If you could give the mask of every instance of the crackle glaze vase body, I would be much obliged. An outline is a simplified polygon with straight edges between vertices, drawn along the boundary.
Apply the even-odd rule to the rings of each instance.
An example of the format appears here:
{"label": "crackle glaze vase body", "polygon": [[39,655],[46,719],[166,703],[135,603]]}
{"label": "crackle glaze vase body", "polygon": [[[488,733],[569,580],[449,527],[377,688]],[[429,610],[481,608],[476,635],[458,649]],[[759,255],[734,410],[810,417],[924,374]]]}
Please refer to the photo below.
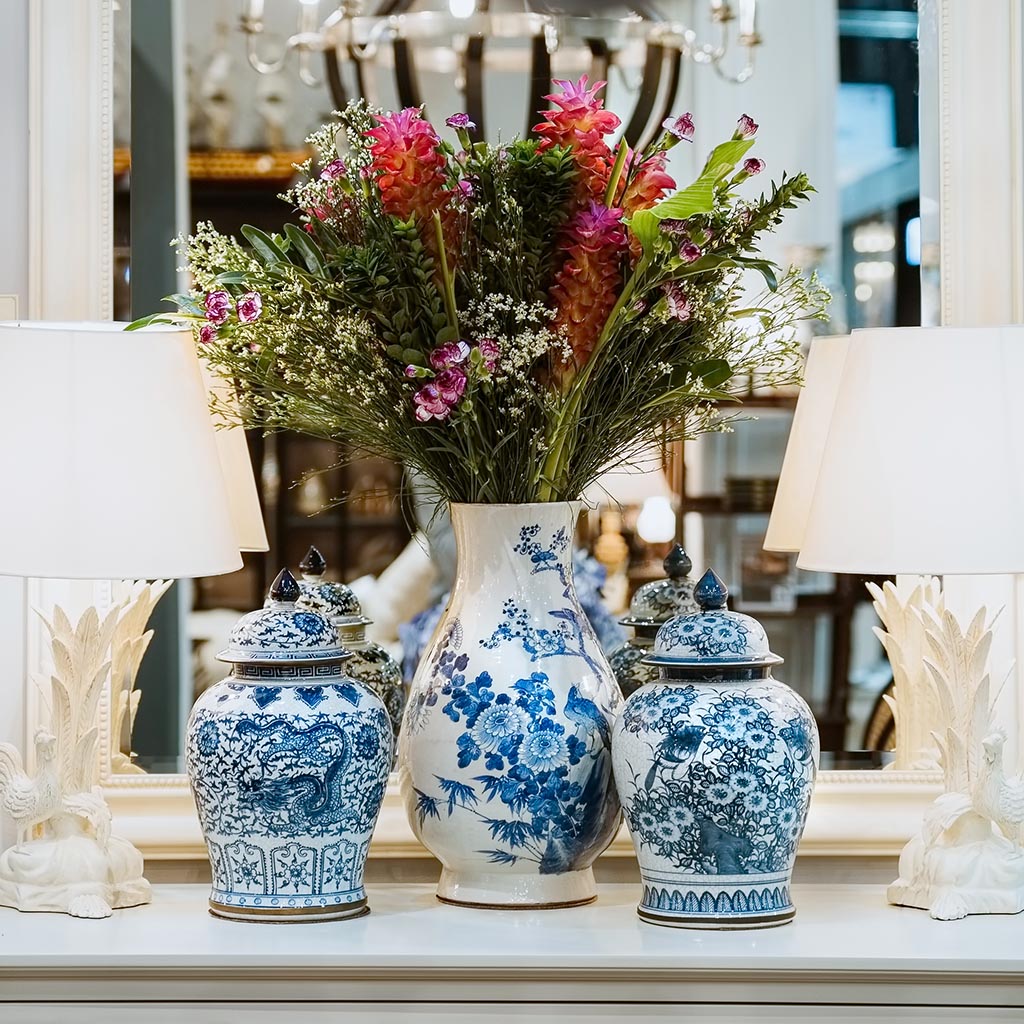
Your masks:
{"label": "crackle glaze vase body", "polygon": [[589,902],[596,894],[591,864],[610,842],[621,820],[612,778],[610,732],[621,697],[610,668],[575,594],[571,564],[573,529],[580,507],[574,502],[521,505],[453,505],[452,518],[458,549],[458,572],[450,601],[414,678],[399,742],[399,782],[414,833],[444,865],[437,894],[445,902],[494,907],[561,906]]}
{"label": "crackle glaze vase body", "polygon": [[318,613],[295,608],[298,586],[289,574],[278,578],[266,608],[245,616],[233,630],[228,649],[218,657],[234,663],[231,676],[204,692],[190,714],[186,742],[187,770],[209,852],[213,877],[210,910],[228,918],[298,921],[353,917],[368,911],[362,876],[370,838],[380,810],[392,761],[392,732],[385,707],[374,694],[344,673],[345,652],[335,627]]}
{"label": "crackle glaze vase body", "polygon": [[644,881],[639,917],[652,923],[681,927],[729,929],[781,925],[794,917],[790,887],[797,846],[805,824],[819,757],[817,729],[808,706],[793,690],[771,676],[771,666],[781,660],[770,653],[764,631],[754,618],[725,610],[726,588],[709,572],[695,590],[702,611],[675,617],[660,628],[651,659],[660,668],[660,680],[644,685],[629,697],[616,723],[613,740],[616,781]]}

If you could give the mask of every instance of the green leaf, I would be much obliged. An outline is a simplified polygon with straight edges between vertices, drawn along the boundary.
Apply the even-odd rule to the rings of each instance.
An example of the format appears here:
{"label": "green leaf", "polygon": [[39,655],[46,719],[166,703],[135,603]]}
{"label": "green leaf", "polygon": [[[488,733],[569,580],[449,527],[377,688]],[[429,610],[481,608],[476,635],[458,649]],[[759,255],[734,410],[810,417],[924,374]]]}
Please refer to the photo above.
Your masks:
{"label": "green leaf", "polygon": [[402,361],[408,365],[421,366],[426,366],[425,356],[420,350],[411,348],[405,348],[402,352]]}
{"label": "green leaf", "polygon": [[284,228],[285,234],[289,242],[301,255],[307,267],[311,272],[319,274],[325,270],[326,262],[319,248],[313,243],[308,234],[292,223],[287,223]]}
{"label": "green leaf", "polygon": [[163,301],[174,303],[179,308],[198,317],[206,318],[206,314],[205,309],[200,305],[198,301],[191,296],[186,294],[175,294],[170,296],[165,297]]}
{"label": "green leaf", "polygon": [[288,261],[287,255],[270,235],[253,225],[245,225],[240,229],[243,235],[266,263],[271,264]]}
{"label": "green leaf", "polygon": [[691,216],[713,212],[715,187],[727,175],[732,172],[738,162],[753,145],[753,140],[731,140],[716,147],[710,155],[699,177],[690,185],[654,206],[650,211],[658,220],[671,219],[685,219]]}
{"label": "green leaf", "polygon": [[218,284],[225,285],[248,285],[250,281],[250,276],[247,272],[237,271],[231,271],[219,274],[215,279]]}
{"label": "green leaf", "polygon": [[630,231],[641,244],[644,257],[650,258],[653,252],[654,246],[660,234],[659,223],[657,216],[649,210],[637,211],[630,219],[629,224]]}
{"label": "green leaf", "polygon": [[459,340],[459,333],[457,327],[451,326],[446,326],[435,335],[436,345],[441,345]]}
{"label": "green leaf", "polygon": [[690,370],[695,376],[700,377],[708,388],[716,388],[727,381],[733,374],[732,368],[728,361],[723,359],[712,359],[693,365]]}
{"label": "green leaf", "polygon": [[178,323],[181,318],[177,314],[163,312],[151,314],[138,319],[129,324],[125,328],[126,331],[135,331],[149,326],[155,323]]}

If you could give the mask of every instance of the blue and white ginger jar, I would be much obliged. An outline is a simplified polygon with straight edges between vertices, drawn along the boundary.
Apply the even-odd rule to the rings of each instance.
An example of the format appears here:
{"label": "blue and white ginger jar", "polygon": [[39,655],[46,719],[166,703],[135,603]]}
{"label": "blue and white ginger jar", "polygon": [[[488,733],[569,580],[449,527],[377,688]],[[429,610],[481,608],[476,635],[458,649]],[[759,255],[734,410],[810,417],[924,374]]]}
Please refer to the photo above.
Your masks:
{"label": "blue and white ginger jar", "polygon": [[359,600],[347,585],[324,579],[328,564],[316,546],[310,548],[299,567],[302,573],[299,583],[301,595],[296,607],[319,612],[337,627],[342,644],[351,655],[345,665],[346,675],[362,683],[378,696],[387,709],[394,734],[398,736],[406,700],[406,689],[400,666],[384,647],[366,637],[366,627],[373,622],[363,614]]}
{"label": "blue and white ginger jar", "polygon": [[227,649],[217,657],[232,664],[231,675],[206,691],[193,708],[186,733],[186,766],[210,857],[213,879],[210,908],[218,916],[247,920],[306,921],[353,917],[368,912],[363,875],[370,838],[379,814],[392,762],[393,737],[386,709],[377,697],[343,671],[348,652],[341,646],[336,628],[320,614],[295,607],[301,592],[293,576],[284,569],[274,582],[266,608],[245,615],[233,629]]}
{"label": "blue and white ginger jar", "polygon": [[764,927],[785,924],[795,916],[789,890],[797,847],[805,824],[819,757],[818,731],[809,708],[799,696],[770,673],[782,660],[770,652],[765,630],[755,619],[726,609],[727,591],[719,577],[709,570],[694,590],[700,611],[673,618],[659,629],[650,662],[660,669],[660,680],[644,685],[629,698],[613,729],[613,753],[616,782],[639,862],[644,887],[638,915],[651,923],[680,927],[719,929]]}
{"label": "blue and white ginger jar", "polygon": [[658,667],[645,660],[651,655],[658,628],[675,615],[692,613],[698,609],[693,595],[695,584],[689,575],[693,564],[680,544],[675,544],[663,563],[667,578],[650,581],[638,588],[631,601],[628,615],[619,620],[621,625],[632,627],[635,635],[609,655],[609,660],[624,697],[628,697],[641,686],[658,678]]}
{"label": "blue and white ginger jar", "polygon": [[611,727],[621,698],[614,676],[578,599],[573,580],[572,540],[580,503],[555,502],[514,505],[453,504],[451,513],[458,551],[458,570],[449,603],[416,671],[399,741],[399,783],[413,832],[443,865],[437,896],[446,902],[500,908],[569,906],[588,902],[597,896],[592,865],[617,832],[622,817],[612,778]]}

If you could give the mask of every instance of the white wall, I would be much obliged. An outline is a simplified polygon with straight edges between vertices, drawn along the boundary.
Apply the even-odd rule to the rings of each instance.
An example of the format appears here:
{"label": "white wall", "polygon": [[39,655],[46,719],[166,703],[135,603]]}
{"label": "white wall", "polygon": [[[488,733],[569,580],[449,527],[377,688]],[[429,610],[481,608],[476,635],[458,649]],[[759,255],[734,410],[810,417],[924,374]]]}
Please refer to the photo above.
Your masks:
{"label": "white wall", "polygon": [[[0,7],[0,135],[5,141],[0,166],[0,236],[5,241],[0,247],[0,295],[17,295],[19,312],[28,312],[28,233],[27,210],[28,162],[28,0],[6,0]],[[0,576],[0,740],[23,744],[23,699],[25,615],[25,584],[21,579]],[[0,849],[14,839],[13,829],[8,821],[0,819]],[[5,481],[2,486],[3,500],[19,500],[17,481]],[[2,443],[20,443],[14,424],[2,424]]]}

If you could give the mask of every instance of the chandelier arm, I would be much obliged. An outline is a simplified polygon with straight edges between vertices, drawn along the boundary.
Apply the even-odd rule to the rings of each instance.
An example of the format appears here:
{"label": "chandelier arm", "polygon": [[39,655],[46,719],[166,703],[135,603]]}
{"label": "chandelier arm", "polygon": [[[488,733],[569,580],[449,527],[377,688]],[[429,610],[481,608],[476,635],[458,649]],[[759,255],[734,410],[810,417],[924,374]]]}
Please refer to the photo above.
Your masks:
{"label": "chandelier arm", "polygon": [[530,83],[525,137],[538,138],[535,128],[535,113],[547,108],[545,97],[551,82],[551,57],[546,40],[542,34],[532,37],[531,47]]}
{"label": "chandelier arm", "polygon": [[360,55],[355,47],[350,45],[348,48],[348,53],[353,65],[355,76],[357,93],[365,102],[370,102],[370,94],[366,78],[366,73],[365,64]]}
{"label": "chandelier arm", "polygon": [[747,46],[747,61],[743,68],[735,74],[731,74],[724,71],[721,65],[721,59],[714,61],[712,65],[717,75],[722,79],[733,84],[743,84],[753,76],[755,68],[754,53],[755,53],[754,46]]}
{"label": "chandelier arm", "polygon": [[630,147],[635,148],[649,121],[657,98],[658,89],[661,78],[665,52],[665,47],[659,43],[649,42],[646,48],[645,66],[639,94],[634,111],[622,136]]}
{"label": "chandelier arm", "polygon": [[246,34],[246,54],[248,62],[253,69],[261,74],[275,74],[284,68],[290,51],[286,48],[278,59],[269,62],[261,59],[256,48],[256,38],[254,34]]}
{"label": "chandelier arm", "polygon": [[344,110],[348,103],[349,99],[344,83],[341,68],[341,61],[337,47],[324,50],[324,60],[326,77],[333,104],[336,110]]}
{"label": "chandelier arm", "polygon": [[591,53],[591,58],[590,78],[591,82],[608,81],[608,74],[611,62],[611,53],[609,45],[606,40],[597,37],[584,39]]}
{"label": "chandelier arm", "polygon": [[471,121],[475,123],[476,128],[470,132],[477,140],[486,139],[484,115],[484,52],[485,38],[480,35],[473,35],[467,42],[465,54],[465,96],[466,110]]}
{"label": "chandelier arm", "polygon": [[423,103],[416,78],[415,62],[412,47],[406,39],[395,38],[392,43],[395,65],[396,86],[400,104],[403,108],[416,107],[422,107]]}
{"label": "chandelier arm", "polygon": [[657,138],[662,131],[663,122],[675,113],[675,105],[681,83],[683,56],[682,51],[677,47],[666,47],[666,61],[668,62],[669,72],[661,111],[649,124],[640,144],[641,150],[645,148]]}

